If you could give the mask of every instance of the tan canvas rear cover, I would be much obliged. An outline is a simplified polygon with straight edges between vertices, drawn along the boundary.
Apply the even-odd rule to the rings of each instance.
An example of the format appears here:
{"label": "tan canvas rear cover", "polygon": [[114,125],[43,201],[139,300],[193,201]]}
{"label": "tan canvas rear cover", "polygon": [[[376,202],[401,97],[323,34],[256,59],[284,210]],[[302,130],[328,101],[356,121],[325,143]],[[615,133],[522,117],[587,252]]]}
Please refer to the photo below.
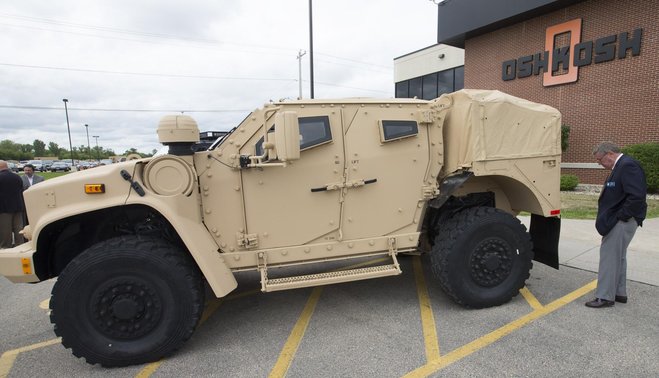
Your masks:
{"label": "tan canvas rear cover", "polygon": [[446,153],[446,168],[449,172],[459,168],[471,166],[472,162],[559,155],[561,151],[560,138],[561,116],[559,111],[549,106],[535,103],[497,91],[464,89],[453,93],[444,95],[435,101],[442,103],[450,102],[452,105],[444,124],[444,133]]}

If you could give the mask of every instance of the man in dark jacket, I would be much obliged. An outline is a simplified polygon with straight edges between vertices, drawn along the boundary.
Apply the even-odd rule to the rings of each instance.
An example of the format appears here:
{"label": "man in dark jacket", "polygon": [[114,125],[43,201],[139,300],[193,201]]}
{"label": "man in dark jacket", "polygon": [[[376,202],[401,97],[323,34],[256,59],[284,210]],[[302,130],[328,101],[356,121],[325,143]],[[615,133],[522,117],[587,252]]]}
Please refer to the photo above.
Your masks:
{"label": "man in dark jacket", "polygon": [[44,177],[34,174],[35,167],[31,164],[26,164],[24,167],[24,175],[21,177],[22,179],[23,190],[27,190],[31,186],[44,181]]}
{"label": "man in dark jacket", "polygon": [[594,155],[599,164],[612,171],[606,180],[598,202],[598,212],[596,222],[596,228],[598,232],[602,236],[597,287],[594,300],[587,302],[586,306],[594,308],[612,307],[616,302],[627,303],[626,280],[627,263],[626,258],[627,249],[636,231],[637,227],[641,225],[646,216],[647,206],[646,199],[647,187],[645,174],[639,163],[631,157],[622,154],[617,146],[610,142],[602,142],[594,150]]}
{"label": "man in dark jacket", "polygon": [[12,247],[12,235],[16,245],[24,243],[24,239],[22,235],[18,233],[23,227],[23,199],[22,195],[23,187],[21,178],[10,170],[6,161],[0,159],[0,248],[8,248]]}

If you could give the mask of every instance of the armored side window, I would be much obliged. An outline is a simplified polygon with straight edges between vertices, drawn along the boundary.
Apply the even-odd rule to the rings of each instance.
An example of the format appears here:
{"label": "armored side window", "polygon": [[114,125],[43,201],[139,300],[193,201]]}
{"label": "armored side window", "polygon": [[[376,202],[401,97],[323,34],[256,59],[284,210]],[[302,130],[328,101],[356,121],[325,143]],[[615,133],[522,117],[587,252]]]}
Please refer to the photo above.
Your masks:
{"label": "armored side window", "polygon": [[[299,117],[300,135],[300,149],[303,150],[311,148],[321,144],[330,142],[332,139],[331,131],[328,116],[316,116],[312,117]],[[263,138],[260,138],[255,147],[255,155],[263,155]],[[276,127],[273,125],[269,131],[273,131]]]}
{"label": "armored side window", "polygon": [[382,142],[387,142],[413,136],[418,134],[418,126],[416,121],[408,120],[381,120],[380,123],[380,133]]}
{"label": "armored side window", "polygon": [[332,139],[331,131],[328,116],[316,116],[312,117],[299,117],[300,137],[300,149],[303,150],[322,144],[330,142]]}

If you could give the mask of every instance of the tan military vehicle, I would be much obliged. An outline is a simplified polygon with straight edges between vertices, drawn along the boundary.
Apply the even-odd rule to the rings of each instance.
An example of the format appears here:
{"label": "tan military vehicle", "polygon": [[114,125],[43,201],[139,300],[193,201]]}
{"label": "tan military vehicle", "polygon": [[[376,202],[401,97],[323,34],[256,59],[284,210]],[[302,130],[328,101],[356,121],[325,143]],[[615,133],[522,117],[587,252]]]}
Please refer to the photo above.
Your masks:
{"label": "tan military vehicle", "polygon": [[[560,113],[554,109],[494,91],[464,90],[432,100],[398,99],[301,100],[272,103],[254,111],[230,133],[204,151],[193,153],[190,147],[200,138],[196,123],[189,116],[167,116],[158,124],[159,141],[168,146],[168,154],[95,168],[42,183],[24,192],[30,224],[23,231],[29,242],[0,252],[0,273],[14,282],[35,282],[57,277],[50,300],[51,320],[64,345],[88,362],[116,366],[154,361],[175,351],[192,335],[203,310],[205,281],[217,297],[225,296],[237,287],[235,272],[259,271],[264,292],[359,280],[400,274],[399,253],[424,252],[438,283],[455,302],[476,308],[500,305],[510,300],[525,284],[534,257],[557,268],[558,263],[560,148]],[[389,258],[388,264],[336,271],[337,262],[376,256]],[[531,214],[530,233],[515,217],[521,210]],[[314,268],[312,273],[287,276],[280,273],[297,267]]]}

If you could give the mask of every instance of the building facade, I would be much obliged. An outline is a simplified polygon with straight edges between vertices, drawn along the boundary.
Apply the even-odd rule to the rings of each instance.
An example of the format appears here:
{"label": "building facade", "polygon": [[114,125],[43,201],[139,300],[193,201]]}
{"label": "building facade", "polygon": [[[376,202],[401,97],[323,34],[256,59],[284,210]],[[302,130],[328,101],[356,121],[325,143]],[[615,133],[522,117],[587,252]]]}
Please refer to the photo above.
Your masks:
{"label": "building facade", "polygon": [[[608,174],[593,160],[592,147],[600,141],[613,141],[621,146],[649,142],[659,142],[659,17],[659,0],[603,0],[569,1],[529,0],[523,2],[511,0],[449,0],[439,4],[438,42],[464,48],[464,88],[495,89],[533,101],[550,105],[561,111],[564,124],[570,127],[569,146],[563,155],[563,174],[577,174],[582,183],[602,183]],[[480,10],[475,18],[474,9]]]}
{"label": "building facade", "polygon": [[407,98],[434,99],[445,93],[449,93],[464,88],[464,49],[441,44],[437,44],[402,56],[394,59],[394,77],[396,98]]}

